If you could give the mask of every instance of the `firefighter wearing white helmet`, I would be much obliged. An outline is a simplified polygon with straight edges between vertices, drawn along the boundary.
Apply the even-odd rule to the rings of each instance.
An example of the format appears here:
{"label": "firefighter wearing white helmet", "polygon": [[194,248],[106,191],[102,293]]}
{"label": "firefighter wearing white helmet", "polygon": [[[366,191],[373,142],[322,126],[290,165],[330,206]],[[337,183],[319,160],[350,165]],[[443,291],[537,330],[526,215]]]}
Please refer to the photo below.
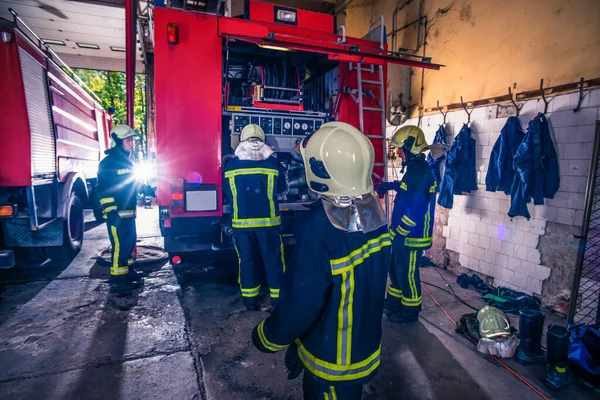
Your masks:
{"label": "firefighter wearing white helmet", "polygon": [[353,126],[340,122],[331,122],[323,125],[318,131],[304,139],[298,146],[304,162],[307,183],[312,190],[322,195],[321,199],[310,206],[310,211],[297,220],[294,229],[296,244],[283,279],[281,297],[277,309],[253,330],[253,344],[262,352],[276,352],[289,346],[285,359],[290,378],[295,378],[304,370],[304,398],[361,399],[362,385],[371,379],[380,364],[381,321],[391,243],[385,214],[374,192],[371,178],[374,162],[374,149],[369,139]]}
{"label": "firefighter wearing white helmet", "polygon": [[99,165],[97,190],[103,217],[106,221],[112,248],[110,274],[111,291],[116,292],[128,291],[136,288],[141,278],[140,274],[133,270],[133,253],[136,242],[136,230],[135,221],[137,197],[137,184],[135,179],[131,157],[133,153],[135,132],[132,128],[126,125],[117,125],[111,129],[111,148],[105,151],[106,156]]}
{"label": "firefighter wearing white helmet", "polygon": [[390,190],[396,190],[390,233],[393,240],[392,253],[392,264],[390,268],[390,276],[391,284],[387,291],[386,308],[390,309],[388,320],[398,323],[416,321],[422,306],[420,277],[418,265],[424,250],[431,248],[436,195],[436,181],[423,152],[429,148],[422,130],[416,126],[404,126],[396,131],[391,140],[391,146],[397,149],[405,173],[400,181],[382,183],[377,188],[378,194],[384,194]]}
{"label": "firefighter wearing white helmet", "polygon": [[232,218],[233,240],[238,256],[239,264],[239,282],[243,301],[248,310],[259,310],[258,298],[262,278],[265,274],[270,289],[271,309],[276,307],[279,296],[281,278],[285,269],[282,238],[280,232],[281,219],[276,195],[286,190],[285,175],[277,159],[273,155],[275,150],[266,143],[264,131],[257,125],[250,124],[244,127],[240,135],[240,142],[235,151],[235,157],[226,164],[224,170],[226,180],[225,192],[232,209]]}

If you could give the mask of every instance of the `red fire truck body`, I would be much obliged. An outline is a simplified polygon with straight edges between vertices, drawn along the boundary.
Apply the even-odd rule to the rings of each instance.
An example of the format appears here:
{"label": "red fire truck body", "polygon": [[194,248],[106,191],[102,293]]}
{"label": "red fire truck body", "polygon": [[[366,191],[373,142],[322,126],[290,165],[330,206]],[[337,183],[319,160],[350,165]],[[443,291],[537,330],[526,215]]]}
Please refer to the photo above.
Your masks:
{"label": "red fire truck body", "polygon": [[337,35],[334,16],[250,0],[247,5],[244,19],[170,8],[154,8],[154,27],[156,118],[158,181],[157,195],[160,208],[160,222],[166,250],[172,253],[222,248],[229,244],[230,210],[223,197],[223,167],[233,155],[242,127],[249,123],[260,124],[286,171],[288,190],[279,198],[284,238],[289,237],[296,214],[307,209],[303,206],[317,197],[306,185],[302,163],[293,149],[296,143],[328,121],[337,120],[353,124],[369,137],[377,151],[373,179],[385,178],[385,98],[386,66],[389,62],[420,67],[438,69],[438,65],[388,54],[384,26],[370,33],[370,40],[346,37],[343,27]]}
{"label": "red fire truck body", "polygon": [[83,240],[84,220],[83,209],[92,205],[98,165],[108,145],[109,116],[95,99],[71,78],[52,58],[56,57],[32,31],[21,30],[21,24],[16,24],[18,17],[15,13],[15,22],[0,19],[0,74],[2,81],[0,88],[1,107],[0,122],[0,248],[46,247],[53,258],[71,257],[79,251]]}

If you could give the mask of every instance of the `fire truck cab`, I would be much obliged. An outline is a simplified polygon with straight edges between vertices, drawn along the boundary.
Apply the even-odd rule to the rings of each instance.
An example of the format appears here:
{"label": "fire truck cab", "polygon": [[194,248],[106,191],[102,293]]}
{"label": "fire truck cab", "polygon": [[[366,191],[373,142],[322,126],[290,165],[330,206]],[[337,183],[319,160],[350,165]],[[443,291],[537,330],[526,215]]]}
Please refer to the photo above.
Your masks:
{"label": "fire truck cab", "polygon": [[294,151],[295,144],[315,131],[325,122],[337,120],[353,124],[369,137],[375,147],[376,161],[373,177],[377,181],[385,180],[386,170],[386,65],[390,62],[412,66],[436,69],[440,67],[425,60],[387,52],[383,17],[374,23],[368,35],[362,39],[345,36],[345,27],[336,28],[334,16],[251,0],[246,2],[244,19],[180,9],[154,7],[154,70],[158,176],[157,192],[161,231],[165,239],[165,249],[170,253],[228,248],[231,244],[231,208],[223,196],[223,168],[233,155],[244,125],[255,123],[264,129],[267,143],[273,146],[286,175],[287,189],[279,198],[284,242],[293,244],[292,227],[296,216],[308,209],[304,206],[318,197],[306,185],[303,161]]}

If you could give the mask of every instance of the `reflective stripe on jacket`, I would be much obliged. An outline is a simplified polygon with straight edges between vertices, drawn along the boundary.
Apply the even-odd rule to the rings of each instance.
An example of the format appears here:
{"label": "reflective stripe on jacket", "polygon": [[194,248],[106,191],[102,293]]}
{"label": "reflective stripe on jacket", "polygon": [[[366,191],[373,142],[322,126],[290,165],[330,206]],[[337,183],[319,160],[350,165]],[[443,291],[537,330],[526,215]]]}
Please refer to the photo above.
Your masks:
{"label": "reflective stripe on jacket", "polygon": [[404,246],[424,249],[430,248],[432,244],[433,228],[435,209],[436,191],[437,185],[431,169],[426,161],[424,155],[419,155],[406,163],[406,172],[403,177],[395,197],[390,233],[393,240],[398,234],[404,241]]}
{"label": "reflective stripe on jacket", "polygon": [[349,233],[336,229],[329,221],[319,200],[302,219],[296,222],[294,231],[296,243],[283,279],[278,306],[272,314],[253,330],[253,342],[262,352],[276,352],[295,342],[298,347],[298,355],[306,371],[321,380],[329,382],[364,382],[369,380],[380,364],[381,342],[381,323],[384,295],[386,288],[391,242],[386,226],[366,234],[361,232]]}
{"label": "reflective stripe on jacket", "polygon": [[119,147],[115,147],[106,151],[107,156],[100,162],[98,169],[98,179],[97,190],[104,219],[107,219],[107,214],[112,211],[117,211],[120,217],[124,218],[131,217],[135,217],[135,213],[137,201],[137,185],[133,170],[134,167],[128,152]]}
{"label": "reflective stripe on jacket", "polygon": [[225,182],[224,187],[229,201],[232,206],[232,228],[237,229],[253,230],[278,227],[281,223],[277,194],[285,190],[285,177],[280,170],[279,162],[273,157],[263,160],[241,160],[236,157],[227,164],[225,170]]}

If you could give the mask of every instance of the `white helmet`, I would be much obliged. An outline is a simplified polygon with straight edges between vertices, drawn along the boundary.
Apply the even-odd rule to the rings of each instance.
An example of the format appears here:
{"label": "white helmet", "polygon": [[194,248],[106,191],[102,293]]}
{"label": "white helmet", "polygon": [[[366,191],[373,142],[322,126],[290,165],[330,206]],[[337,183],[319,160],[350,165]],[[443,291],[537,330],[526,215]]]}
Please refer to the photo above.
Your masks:
{"label": "white helmet", "polygon": [[113,127],[110,132],[111,140],[111,148],[116,146],[115,136],[118,140],[122,140],[129,137],[136,136],[136,132],[132,128],[124,124],[120,124]]}
{"label": "white helmet", "polygon": [[240,137],[240,142],[247,140],[251,138],[256,138],[263,142],[265,141],[265,134],[262,128],[259,126],[255,124],[248,124],[242,129]]}
{"label": "white helmet", "polygon": [[301,154],[304,160],[306,176],[309,186],[314,192],[333,197],[359,196],[371,193],[373,189],[372,174],[374,163],[374,149],[368,138],[352,125],[342,122],[330,122],[322,125],[318,131],[307,137],[299,144]]}

